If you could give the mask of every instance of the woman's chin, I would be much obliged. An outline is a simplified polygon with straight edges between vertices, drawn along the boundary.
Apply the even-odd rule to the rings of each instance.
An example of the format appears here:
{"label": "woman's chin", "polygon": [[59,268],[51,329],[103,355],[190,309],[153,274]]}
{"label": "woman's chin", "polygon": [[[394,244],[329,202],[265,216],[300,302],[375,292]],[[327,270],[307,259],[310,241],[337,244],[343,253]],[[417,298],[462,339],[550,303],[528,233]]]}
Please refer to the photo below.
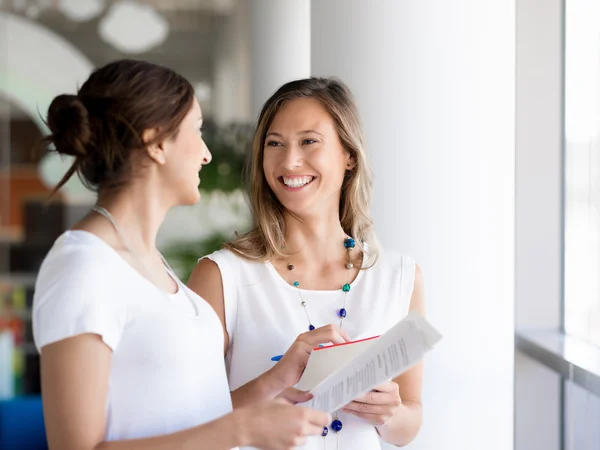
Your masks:
{"label": "woman's chin", "polygon": [[286,211],[289,213],[299,217],[304,217],[313,216],[316,212],[314,207],[308,202],[286,202],[288,204],[282,203]]}
{"label": "woman's chin", "polygon": [[182,206],[192,206],[198,203],[201,199],[201,194],[199,190],[194,190],[196,191],[191,192],[184,196],[183,195],[179,204]]}

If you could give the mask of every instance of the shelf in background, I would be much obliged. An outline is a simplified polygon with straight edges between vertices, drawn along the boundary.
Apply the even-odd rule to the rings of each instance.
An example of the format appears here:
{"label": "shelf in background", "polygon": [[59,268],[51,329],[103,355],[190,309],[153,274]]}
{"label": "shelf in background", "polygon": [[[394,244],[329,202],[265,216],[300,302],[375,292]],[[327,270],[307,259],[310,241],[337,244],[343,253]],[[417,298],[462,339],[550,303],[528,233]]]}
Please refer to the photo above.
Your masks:
{"label": "shelf in background", "polygon": [[37,275],[38,274],[26,273],[0,273],[0,284],[4,284],[15,285],[26,287],[34,287]]}

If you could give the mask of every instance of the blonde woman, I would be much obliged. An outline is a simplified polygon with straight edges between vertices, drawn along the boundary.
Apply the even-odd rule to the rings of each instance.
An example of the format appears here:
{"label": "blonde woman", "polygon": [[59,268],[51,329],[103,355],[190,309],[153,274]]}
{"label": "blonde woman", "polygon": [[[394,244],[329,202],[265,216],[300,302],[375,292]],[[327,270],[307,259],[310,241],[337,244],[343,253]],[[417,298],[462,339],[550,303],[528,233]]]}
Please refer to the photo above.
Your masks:
{"label": "blonde woman", "polygon": [[[261,112],[254,140],[249,171],[250,197],[254,226],[250,232],[199,261],[187,285],[212,304],[224,325],[227,368],[234,405],[243,405],[264,395],[269,396],[297,383],[310,353],[326,332],[355,340],[381,334],[414,309],[424,315],[423,282],[420,270],[412,258],[397,253],[379,251],[369,215],[372,176],[363,145],[363,136],[357,108],[348,87],[335,79],[312,78],[285,83],[266,103]],[[381,448],[379,438],[399,446],[407,445],[416,436],[422,421],[421,400],[422,366],[418,365],[394,380],[386,383],[337,412],[321,437],[311,436],[303,449],[373,450]]]}

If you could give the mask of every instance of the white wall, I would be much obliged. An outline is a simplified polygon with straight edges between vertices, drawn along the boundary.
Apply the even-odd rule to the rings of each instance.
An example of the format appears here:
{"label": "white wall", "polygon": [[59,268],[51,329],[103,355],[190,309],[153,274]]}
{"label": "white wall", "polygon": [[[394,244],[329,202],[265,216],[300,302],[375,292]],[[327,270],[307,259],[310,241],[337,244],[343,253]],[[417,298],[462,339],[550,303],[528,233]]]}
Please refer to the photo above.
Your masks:
{"label": "white wall", "polygon": [[252,0],[250,4],[251,32],[252,77],[251,107],[252,119],[257,118],[263,103],[283,84],[289,81],[310,76],[310,0],[286,0],[282,1],[264,0]]}
{"label": "white wall", "polygon": [[[559,328],[562,292],[562,178],[563,112],[562,77],[563,70],[562,41],[563,0],[519,0],[517,4],[516,139],[517,156],[516,160],[517,186],[516,211],[516,297],[516,323],[518,328],[546,327]],[[540,299],[537,304],[531,302]]]}
{"label": "white wall", "polygon": [[236,2],[229,15],[223,18],[222,27],[218,30],[216,42],[210,44],[204,43],[197,45],[215,45],[215,59],[213,81],[214,86],[211,100],[213,117],[220,124],[228,124],[232,122],[248,122],[254,119],[251,113],[250,98],[251,84],[250,80],[251,70],[251,60],[249,40],[250,36],[250,21],[248,17],[249,7],[248,2]]}
{"label": "white wall", "polygon": [[514,135],[515,2],[484,0],[424,0],[419,2],[377,1],[377,6],[361,0],[312,1],[312,74],[317,75],[337,75],[347,82],[356,95],[363,118],[376,179],[373,213],[383,245],[415,256],[425,272],[427,308],[431,321],[444,335],[444,341],[427,357],[424,393],[425,425],[411,449],[509,449],[513,444],[514,221]]}
{"label": "white wall", "polygon": [[214,98],[213,103],[215,119],[220,123],[227,123],[232,121],[255,122],[262,105],[272,93],[284,83],[295,79],[308,77],[310,73],[310,0],[287,0],[283,1],[263,0],[237,1],[232,13],[225,20],[215,44]]}
{"label": "white wall", "polygon": [[[517,0],[516,91],[516,329],[540,328],[561,329],[562,274],[562,111],[563,107],[562,86],[562,38],[563,0]],[[557,450],[561,448],[561,378],[524,355],[517,354],[515,365],[515,450],[538,448]]]}

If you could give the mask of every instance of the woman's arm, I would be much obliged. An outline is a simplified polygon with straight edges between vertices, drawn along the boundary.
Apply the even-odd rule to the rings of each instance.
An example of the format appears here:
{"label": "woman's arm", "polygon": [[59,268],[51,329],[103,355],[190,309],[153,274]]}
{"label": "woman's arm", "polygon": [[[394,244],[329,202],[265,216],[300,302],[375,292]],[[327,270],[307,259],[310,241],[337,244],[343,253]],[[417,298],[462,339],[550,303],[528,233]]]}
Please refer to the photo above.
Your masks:
{"label": "woman's arm", "polygon": [[[195,292],[211,305],[219,317],[223,326],[224,336],[224,354],[226,354],[229,344],[229,337],[226,326],[225,307],[221,273],[217,264],[209,259],[205,258],[200,260],[194,269],[187,284],[188,287]],[[274,398],[282,392],[287,386],[284,386],[269,375],[264,374],[231,393],[233,405],[234,409],[268,399]]]}
{"label": "woman's arm", "polygon": [[106,424],[105,411],[112,351],[97,334],[82,334],[43,347],[41,352],[43,405],[47,437],[50,448],[70,450],[126,450],[194,449],[227,450],[237,446],[267,446],[274,449],[287,449],[301,444],[308,434],[320,434],[330,418],[327,414],[293,406],[285,402],[269,402],[241,409],[212,422],[172,434],[150,438],[106,442],[105,437]]}
{"label": "woman's arm", "polygon": [[[352,402],[344,408],[345,411],[362,418],[373,424],[384,441],[398,446],[405,446],[415,438],[421,426],[422,420],[422,410],[421,397],[423,370],[422,361],[400,376],[368,393]],[[425,316],[424,295],[424,287],[423,276],[420,268],[416,266],[414,287],[409,309]]]}

